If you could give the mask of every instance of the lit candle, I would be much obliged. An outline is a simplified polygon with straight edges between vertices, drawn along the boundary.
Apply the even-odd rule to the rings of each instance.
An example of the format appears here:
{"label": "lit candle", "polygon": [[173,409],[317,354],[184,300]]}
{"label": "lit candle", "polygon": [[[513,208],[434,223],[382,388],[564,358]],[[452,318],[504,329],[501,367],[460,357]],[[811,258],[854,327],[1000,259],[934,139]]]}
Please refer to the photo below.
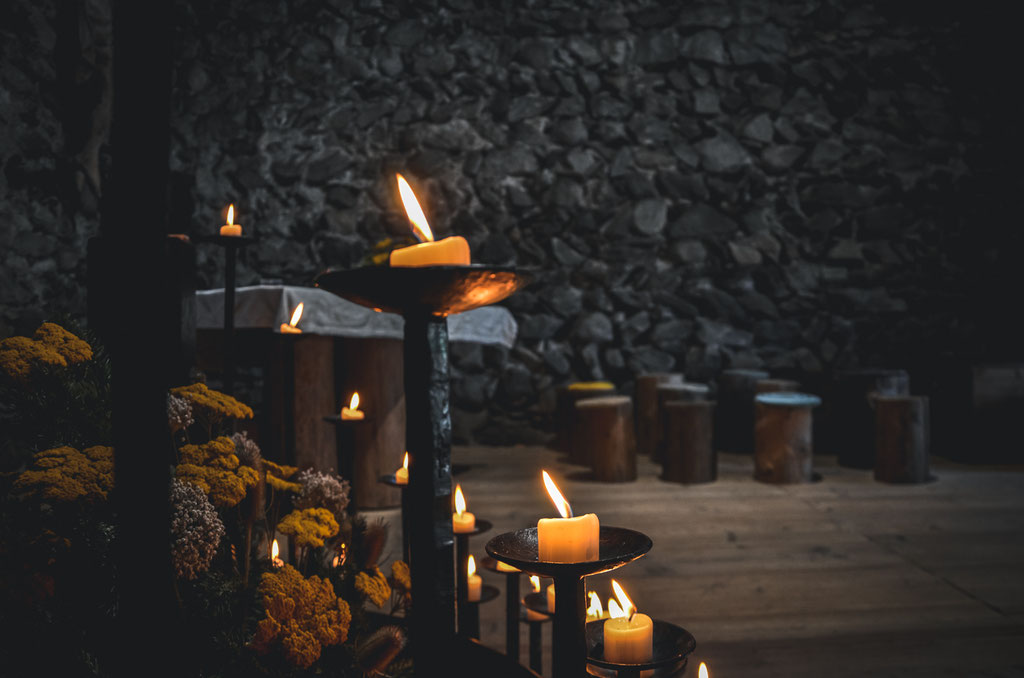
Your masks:
{"label": "lit candle", "polygon": [[282,559],[279,556],[280,551],[278,541],[277,539],[274,539],[272,544],[271,551],[271,560],[273,567],[278,568],[283,567],[284,563]]}
{"label": "lit candle", "polygon": [[573,518],[570,506],[546,471],[542,471],[543,480],[548,493],[562,517],[553,519],[539,519],[537,528],[539,560],[547,562],[580,562],[597,560],[599,556],[599,519],[593,513]]}
{"label": "lit candle", "polygon": [[497,561],[496,565],[496,569],[500,572],[512,573],[521,572],[518,568],[507,564],[501,561]]}
{"label": "lit candle", "polygon": [[482,579],[480,575],[476,574],[476,568],[474,556],[470,555],[468,559],[467,570],[468,574],[467,581],[467,600],[473,602],[479,601],[481,597],[482,585]]}
{"label": "lit candle", "polygon": [[699,670],[698,678],[709,678],[708,670],[705,663],[701,662]]}
{"label": "lit candle", "polygon": [[607,662],[622,664],[638,664],[649,662],[653,656],[653,622],[649,616],[637,613],[634,605],[617,581],[612,580],[612,586],[619,603],[609,602],[610,618],[604,622],[604,658]]}
{"label": "lit candle", "polygon": [[233,204],[230,204],[227,212],[226,223],[220,227],[220,236],[241,236],[241,226],[233,223],[234,213]]}
{"label": "lit candle", "polygon": [[280,326],[280,332],[289,334],[302,333],[302,331],[297,325],[303,313],[304,303],[300,302],[294,310],[289,323],[287,324],[282,323]]}
{"label": "lit candle", "polygon": [[455,506],[456,510],[453,516],[453,531],[456,533],[465,533],[472,532],[475,528],[475,516],[466,510],[466,502],[461,489],[461,485],[457,485],[455,493]]}
{"label": "lit candle", "polygon": [[408,471],[409,455],[407,451],[405,453],[402,467],[396,470],[395,476],[395,480],[397,484],[405,485],[408,484],[409,473]]}
{"label": "lit candle", "polygon": [[341,420],[360,420],[364,419],[365,413],[359,410],[358,408],[360,401],[358,392],[354,392],[350,400],[350,405],[341,409]]}
{"label": "lit candle", "polygon": [[415,195],[405,178],[396,174],[401,198],[414,232],[422,242],[416,245],[392,250],[390,257],[390,265],[394,267],[415,267],[445,265],[470,265],[470,251],[467,241],[461,236],[449,237],[435,242],[431,229]]}
{"label": "lit candle", "polygon": [[[541,621],[546,620],[547,616],[529,609],[527,609],[527,621]],[[541,587],[539,576],[534,575],[529,577],[530,582],[534,593],[540,593]]]}

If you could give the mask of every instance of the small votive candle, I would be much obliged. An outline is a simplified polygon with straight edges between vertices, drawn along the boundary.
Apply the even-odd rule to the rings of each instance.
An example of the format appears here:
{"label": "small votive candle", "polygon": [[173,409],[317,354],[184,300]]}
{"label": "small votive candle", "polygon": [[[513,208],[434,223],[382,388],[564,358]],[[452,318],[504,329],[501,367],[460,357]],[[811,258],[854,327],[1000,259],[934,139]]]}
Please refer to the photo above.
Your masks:
{"label": "small votive candle", "polygon": [[469,533],[474,531],[475,527],[475,517],[473,513],[466,511],[466,502],[461,489],[461,485],[457,485],[455,495],[455,506],[456,510],[453,514],[453,531],[456,533]]}
{"label": "small votive candle", "polygon": [[342,408],[340,415],[342,420],[363,420],[365,416],[364,412],[359,410],[358,408],[360,401],[358,392],[354,392],[350,400],[350,405]]}
{"label": "small votive candle", "polygon": [[[547,619],[547,615],[531,610],[528,607],[526,616],[528,621],[543,621]],[[540,593],[541,587],[539,576],[531,575],[529,579],[534,593]]]}
{"label": "small votive candle", "polygon": [[294,310],[290,321],[288,324],[282,323],[280,326],[280,332],[284,334],[293,334],[302,333],[302,331],[297,325],[302,315],[304,307],[304,303],[300,302]]}
{"label": "small votive candle", "polygon": [[468,559],[467,570],[468,574],[467,579],[467,600],[471,602],[477,602],[481,599],[482,585],[482,579],[480,575],[476,574],[476,568],[474,556],[470,555]]}
{"label": "small votive candle", "polygon": [[220,227],[220,236],[226,236],[239,237],[242,233],[240,225],[233,223],[234,213],[234,209],[233,204],[230,204],[227,213],[226,224]]}
{"label": "small votive candle", "polygon": [[402,485],[407,485],[409,478],[408,464],[409,462],[409,455],[407,451],[404,456],[403,466],[395,471],[395,483]]}

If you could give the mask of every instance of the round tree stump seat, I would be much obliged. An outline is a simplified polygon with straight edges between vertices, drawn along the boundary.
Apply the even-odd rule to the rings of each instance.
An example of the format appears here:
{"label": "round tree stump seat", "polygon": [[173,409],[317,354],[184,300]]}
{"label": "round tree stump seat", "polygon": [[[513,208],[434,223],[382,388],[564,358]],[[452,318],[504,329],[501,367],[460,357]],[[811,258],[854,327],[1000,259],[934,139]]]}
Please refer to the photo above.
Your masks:
{"label": "round tree stump seat", "polygon": [[874,476],[876,480],[888,483],[924,483],[929,481],[929,445],[930,441],[929,416],[929,399],[924,396],[877,395],[874,399],[876,420],[875,433],[875,446],[876,450]]}
{"label": "round tree stump seat", "polygon": [[831,440],[841,466],[864,469],[874,468],[875,459],[875,414],[872,400],[874,395],[909,395],[909,377],[906,371],[899,369],[862,368],[839,372],[836,376],[833,393],[827,408],[827,419],[830,426]]}
{"label": "round tree stump seat", "polygon": [[663,460],[665,453],[666,419],[664,413],[666,403],[680,401],[698,401],[709,400],[710,389],[707,385],[695,383],[680,383],[678,384],[661,384],[656,389],[657,406],[655,424],[653,430],[653,449],[651,457],[652,461],[659,462]]}
{"label": "round tree stump seat", "polygon": [[821,404],[820,398],[809,394],[793,392],[771,392],[757,395],[755,399],[756,410],[755,437],[755,479],[762,482],[777,484],[807,483],[813,481],[812,414],[813,408]]}
{"label": "round tree stump seat", "polygon": [[656,438],[655,434],[658,418],[658,411],[657,388],[664,384],[681,384],[685,381],[682,373],[656,373],[640,375],[636,378],[635,389],[635,417],[637,450],[639,454],[651,456],[654,450]]}
{"label": "round tree stump seat", "polygon": [[665,403],[664,411],[665,425],[665,450],[662,480],[686,484],[708,483],[717,480],[717,456],[712,443],[714,401],[672,401]]}
{"label": "round tree stump seat", "polygon": [[633,421],[633,400],[627,396],[606,396],[586,399],[576,402],[576,416],[573,436],[574,458],[585,458],[591,467],[594,479],[603,482],[626,482],[635,480],[637,476],[636,448]]}
{"label": "round tree stump seat", "polygon": [[575,418],[575,404],[581,400],[612,395],[616,392],[614,385],[608,382],[578,382],[560,387],[556,390],[556,437],[554,445],[555,449],[569,453],[570,457],[570,462],[585,465],[585,462],[574,459],[572,455],[573,446],[572,440]]}

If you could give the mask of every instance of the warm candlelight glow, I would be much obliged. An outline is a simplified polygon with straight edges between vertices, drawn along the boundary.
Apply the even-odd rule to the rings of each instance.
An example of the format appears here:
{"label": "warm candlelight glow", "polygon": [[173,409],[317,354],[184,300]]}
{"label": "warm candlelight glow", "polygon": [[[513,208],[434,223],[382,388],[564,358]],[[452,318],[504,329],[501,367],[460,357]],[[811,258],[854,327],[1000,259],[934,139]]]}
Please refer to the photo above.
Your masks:
{"label": "warm candlelight glow", "polygon": [[540,592],[541,588],[540,580],[539,576],[533,575],[529,577],[533,592]]}
{"label": "warm candlelight glow", "polygon": [[408,471],[409,457],[409,453],[405,452],[402,468]]}
{"label": "warm candlelight glow", "polygon": [[234,209],[233,204],[230,204],[227,211],[226,219],[226,223],[220,227],[220,235],[238,237],[242,235],[240,225],[234,224]]}
{"label": "warm candlelight glow", "polygon": [[705,663],[701,662],[699,669],[698,678],[709,678],[708,670]]}
{"label": "warm candlelight glow", "polygon": [[612,588],[625,616],[631,618],[636,611],[635,606],[622,587],[618,583],[616,580],[612,579]]}
{"label": "warm candlelight glow", "polygon": [[279,555],[279,547],[278,540],[274,539],[272,544],[271,551],[271,559],[276,560]]}
{"label": "warm candlelight glow", "polygon": [[406,180],[401,174],[396,174],[400,195],[405,209],[414,231],[421,242],[433,241],[434,238],[424,213],[411,187]]}
{"label": "warm candlelight glow", "polygon": [[353,410],[357,410],[360,400],[358,392],[354,392],[351,399],[350,398],[350,403],[349,407]]}
{"label": "warm candlelight glow", "polygon": [[608,607],[609,617],[613,619],[621,618],[625,618],[627,616],[615,600],[609,597]]}
{"label": "warm candlelight glow", "polygon": [[471,602],[475,602],[480,600],[482,591],[482,578],[476,574],[476,566],[474,556],[470,555],[468,558],[467,571],[467,600]]}
{"label": "warm candlelight glow", "polygon": [[234,213],[234,209],[233,204],[229,204],[229,207],[227,211],[226,221],[226,225],[233,225]]}
{"label": "warm candlelight glow", "polygon": [[304,303],[300,302],[294,310],[289,323],[292,327],[296,327],[302,315],[304,307]]}
{"label": "warm candlelight glow", "polygon": [[456,488],[455,495],[455,504],[456,512],[460,517],[465,513],[467,505],[461,489],[460,483]]}
{"label": "warm candlelight glow", "polygon": [[590,604],[587,610],[587,621],[600,619],[604,613],[603,607],[599,597],[595,591],[590,591],[588,592]]}
{"label": "warm candlelight glow", "polygon": [[360,401],[358,392],[353,392],[349,406],[343,406],[341,412],[341,418],[344,420],[363,420],[366,414],[358,409]]}
{"label": "warm candlelight glow", "polygon": [[409,454],[406,450],[402,467],[397,470],[395,474],[396,483],[401,484],[408,484],[409,473],[408,469],[409,459]]}
{"label": "warm candlelight glow", "polygon": [[476,567],[474,555],[470,555],[468,559],[467,571],[469,576],[473,576],[476,572]]}
{"label": "warm candlelight glow", "polygon": [[554,482],[546,471],[542,471],[543,481],[550,497],[556,508],[559,512],[562,518],[569,518],[573,516],[571,508],[569,504],[565,499]]}

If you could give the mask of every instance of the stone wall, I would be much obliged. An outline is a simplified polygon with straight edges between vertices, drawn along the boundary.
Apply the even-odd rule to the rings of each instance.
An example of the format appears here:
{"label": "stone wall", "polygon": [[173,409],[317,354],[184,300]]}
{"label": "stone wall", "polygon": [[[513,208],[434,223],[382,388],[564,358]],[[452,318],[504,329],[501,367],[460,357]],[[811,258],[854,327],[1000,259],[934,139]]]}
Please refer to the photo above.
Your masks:
{"label": "stone wall", "polygon": [[[392,178],[397,170],[410,178],[438,235],[463,234],[478,262],[513,264],[536,271],[534,286],[505,302],[520,322],[520,339],[512,352],[466,345],[454,348],[453,387],[457,439],[493,442],[534,439],[549,421],[555,386],[573,379],[609,379],[628,390],[636,373],[673,369],[707,380],[724,367],[755,366],[812,379],[836,367],[875,363],[910,367],[926,386],[952,362],[1019,356],[1019,341],[997,292],[1020,282],[1021,235],[1008,221],[1020,183],[1014,115],[988,62],[1016,54],[999,32],[999,17],[963,19],[929,2],[926,13],[893,15],[888,5],[841,0],[676,2],[579,0],[430,2],[234,0],[178,5],[172,144],[174,228],[189,233],[212,232],[228,202],[236,203],[242,224],[261,239],[241,263],[240,283],[271,277],[302,285],[323,268],[359,265],[381,239],[409,237]],[[10,326],[35,302],[56,297],[80,310],[65,281],[81,281],[82,259],[63,253],[75,240],[55,225],[70,218],[43,208],[48,196],[15,186],[20,166],[51,162],[56,137],[45,86],[52,73],[37,65],[5,65],[2,82],[16,97],[37,97],[32,109],[0,99],[0,116],[23,119],[13,140],[22,165],[6,158],[2,189],[29,191],[0,201],[0,215],[20,225],[5,262],[3,318]],[[217,253],[200,248],[202,284],[222,281]],[[8,279],[32,290],[14,295],[6,289]]]}

